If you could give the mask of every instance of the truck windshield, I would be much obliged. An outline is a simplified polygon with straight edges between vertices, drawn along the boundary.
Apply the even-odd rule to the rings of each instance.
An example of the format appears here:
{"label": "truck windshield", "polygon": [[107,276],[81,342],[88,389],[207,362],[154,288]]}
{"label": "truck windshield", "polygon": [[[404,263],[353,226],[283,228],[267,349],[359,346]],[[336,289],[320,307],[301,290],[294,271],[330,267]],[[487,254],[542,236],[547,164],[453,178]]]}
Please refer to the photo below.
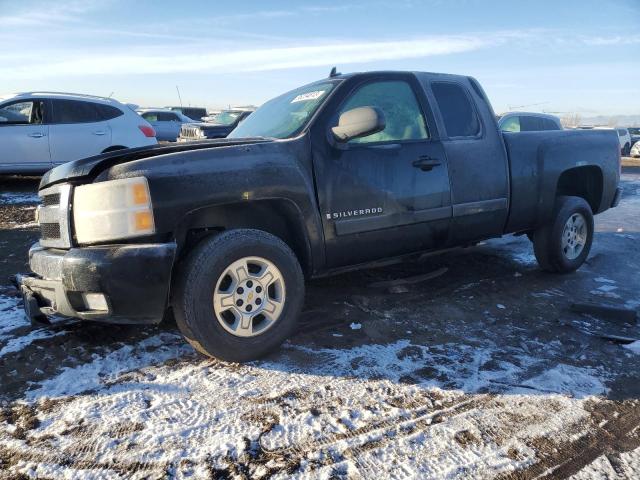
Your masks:
{"label": "truck windshield", "polygon": [[327,97],[329,93],[335,86],[335,82],[325,82],[306,86],[288,92],[267,102],[253,113],[235,129],[230,133],[229,138],[255,137],[287,138],[295,135],[303,128]]}

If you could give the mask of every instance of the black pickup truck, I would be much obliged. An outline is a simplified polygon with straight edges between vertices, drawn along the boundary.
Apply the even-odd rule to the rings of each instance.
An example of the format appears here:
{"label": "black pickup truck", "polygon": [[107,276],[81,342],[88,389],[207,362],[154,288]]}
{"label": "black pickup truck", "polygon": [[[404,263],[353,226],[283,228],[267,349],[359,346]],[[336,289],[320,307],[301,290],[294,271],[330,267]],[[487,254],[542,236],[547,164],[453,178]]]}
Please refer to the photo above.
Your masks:
{"label": "black pickup truck", "polygon": [[37,211],[42,239],[29,251],[31,274],[17,276],[28,316],[37,321],[55,314],[109,322],[156,323],[171,309],[185,338],[201,353],[232,361],[252,360],[277,347],[294,329],[304,300],[305,280],[386,259],[466,245],[507,234],[527,234],[532,241],[538,262],[544,270],[561,273],[576,270],[588,256],[594,232],[593,215],[615,206],[619,202],[620,150],[615,131],[558,131],[501,133],[491,106],[479,83],[471,77],[417,72],[369,72],[331,77],[288,92],[266,103],[224,139],[119,151],[61,165],[42,177],[39,194],[43,202]]}

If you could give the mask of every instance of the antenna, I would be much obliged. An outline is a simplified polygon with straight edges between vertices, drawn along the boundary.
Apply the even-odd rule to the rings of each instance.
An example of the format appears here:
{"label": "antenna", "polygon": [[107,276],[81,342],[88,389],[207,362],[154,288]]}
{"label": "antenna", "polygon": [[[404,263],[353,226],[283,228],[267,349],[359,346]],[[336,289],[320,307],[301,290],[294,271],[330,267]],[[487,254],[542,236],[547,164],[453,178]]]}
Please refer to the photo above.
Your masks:
{"label": "antenna", "polygon": [[508,108],[511,112],[511,110],[518,109],[535,106],[544,105],[549,103],[551,102],[538,102],[540,103],[535,103],[523,105],[508,105]]}
{"label": "antenna", "polygon": [[178,85],[176,85],[176,88],[178,95],[181,108],[182,108],[183,105],[182,102],[180,91]]}
{"label": "antenna", "polygon": [[107,98],[111,98],[115,92],[113,91],[112,91]]}
{"label": "antenna", "polygon": [[341,74],[337,72],[337,69],[335,65],[331,70],[329,76],[329,78],[332,78],[339,75]]}

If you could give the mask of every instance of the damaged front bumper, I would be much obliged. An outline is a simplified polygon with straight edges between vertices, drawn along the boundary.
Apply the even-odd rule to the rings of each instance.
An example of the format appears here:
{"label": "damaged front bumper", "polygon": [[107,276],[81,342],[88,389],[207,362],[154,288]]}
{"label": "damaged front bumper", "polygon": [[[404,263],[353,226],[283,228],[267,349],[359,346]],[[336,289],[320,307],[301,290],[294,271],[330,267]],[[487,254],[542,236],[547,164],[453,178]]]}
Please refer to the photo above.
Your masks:
{"label": "damaged front bumper", "polygon": [[34,321],[46,321],[47,316],[56,314],[88,320],[96,320],[113,323],[157,323],[161,321],[166,309],[172,270],[176,249],[176,243],[157,244],[136,244],[101,246],[63,250],[44,248],[37,243],[29,250],[29,262],[32,274],[15,276],[15,281],[23,296],[26,314]]}

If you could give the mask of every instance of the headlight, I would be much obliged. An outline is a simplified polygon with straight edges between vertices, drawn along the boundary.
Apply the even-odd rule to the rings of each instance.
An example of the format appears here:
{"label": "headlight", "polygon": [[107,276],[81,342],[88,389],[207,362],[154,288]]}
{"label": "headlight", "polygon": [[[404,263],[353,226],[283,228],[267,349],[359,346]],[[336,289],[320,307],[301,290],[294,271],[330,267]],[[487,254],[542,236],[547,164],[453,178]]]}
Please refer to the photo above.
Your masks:
{"label": "headlight", "polygon": [[151,201],[147,179],[143,177],[134,177],[79,186],[74,189],[73,204],[73,216],[75,232],[78,243],[82,244],[135,237],[155,233],[155,228]]}

